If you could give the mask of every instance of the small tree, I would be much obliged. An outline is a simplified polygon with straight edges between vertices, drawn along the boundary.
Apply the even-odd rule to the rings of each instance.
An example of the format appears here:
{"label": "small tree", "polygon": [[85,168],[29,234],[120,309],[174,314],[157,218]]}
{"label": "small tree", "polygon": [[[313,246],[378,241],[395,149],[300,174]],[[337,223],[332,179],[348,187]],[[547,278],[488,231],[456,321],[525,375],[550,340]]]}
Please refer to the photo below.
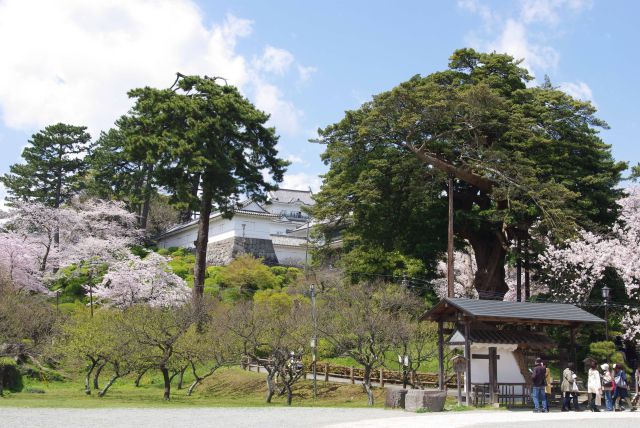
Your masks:
{"label": "small tree", "polygon": [[186,334],[190,327],[200,319],[200,313],[188,304],[175,307],[151,307],[147,305],[138,304],[129,307],[124,310],[118,324],[119,330],[124,334],[128,335],[137,348],[139,357],[139,365],[158,369],[162,373],[164,385],[164,392],[163,396],[165,400],[170,400],[171,384],[172,379],[170,372],[175,369],[181,370],[184,365],[184,360],[177,351],[180,339]]}
{"label": "small tree", "polygon": [[374,404],[374,398],[371,386],[371,377],[373,372],[384,365],[386,353],[391,350],[402,328],[402,324],[399,315],[404,309],[403,293],[399,292],[397,286],[380,283],[361,282],[353,285],[340,284],[319,296],[320,304],[318,328],[324,338],[328,341],[339,351],[345,353],[364,367],[363,386],[368,397],[369,406]]}
{"label": "small tree", "polygon": [[225,325],[241,340],[244,354],[262,366],[267,373],[267,390],[266,402],[270,403],[276,391],[276,378],[283,384],[283,388],[287,395],[287,405],[292,403],[292,387],[304,374],[303,369],[298,363],[297,357],[305,351],[309,335],[309,317],[310,311],[306,299],[298,295],[294,296],[281,292],[270,294],[265,300],[253,302],[247,302],[234,306],[230,312]]}

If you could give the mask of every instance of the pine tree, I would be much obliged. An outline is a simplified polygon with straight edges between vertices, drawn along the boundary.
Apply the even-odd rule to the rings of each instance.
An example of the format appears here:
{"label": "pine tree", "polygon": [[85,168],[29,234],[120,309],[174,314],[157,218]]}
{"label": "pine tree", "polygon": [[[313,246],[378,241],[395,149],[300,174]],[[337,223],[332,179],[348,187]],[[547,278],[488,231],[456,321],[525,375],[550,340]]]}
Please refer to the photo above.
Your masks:
{"label": "pine tree", "polygon": [[85,169],[82,157],[87,152],[91,138],[85,127],[59,123],[47,127],[43,130],[33,135],[29,141],[30,145],[23,150],[22,156],[26,163],[15,164],[10,167],[10,172],[1,177],[0,181],[6,186],[9,194],[7,200],[12,201],[18,200],[43,203],[54,208],[58,207],[72,196],[81,186],[81,176]]}

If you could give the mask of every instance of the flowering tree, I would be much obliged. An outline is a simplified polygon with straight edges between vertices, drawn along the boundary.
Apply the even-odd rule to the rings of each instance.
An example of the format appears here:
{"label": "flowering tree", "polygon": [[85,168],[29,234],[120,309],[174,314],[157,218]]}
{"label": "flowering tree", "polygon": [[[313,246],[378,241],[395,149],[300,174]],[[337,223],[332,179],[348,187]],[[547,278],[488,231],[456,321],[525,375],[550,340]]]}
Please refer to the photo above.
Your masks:
{"label": "flowering tree", "polygon": [[82,201],[74,199],[67,205],[57,208],[50,207],[38,202],[15,202],[4,227],[7,232],[0,234],[0,264],[18,288],[27,288],[32,291],[45,291],[44,284],[54,275],[58,268],[81,262],[89,262],[100,264],[113,262],[127,252],[127,247],[139,242],[142,233],[135,227],[136,221],[135,216],[127,211],[121,202],[92,200]]}
{"label": "flowering tree", "polygon": [[40,272],[39,254],[40,246],[33,240],[30,237],[13,232],[0,234],[0,269],[8,281],[7,282],[16,289],[32,292],[40,292],[44,293],[49,291],[42,284]]}
{"label": "flowering tree", "polygon": [[[595,285],[602,279],[606,269],[613,269],[623,281],[626,293],[630,299],[638,301],[640,280],[640,259],[638,255],[640,248],[640,187],[633,187],[628,190],[627,196],[617,201],[621,208],[618,220],[607,234],[599,235],[585,231],[580,234],[579,238],[566,243],[561,247],[551,245],[540,257],[541,266],[546,273],[546,280],[555,296],[568,301],[583,302],[587,299]],[[637,307],[628,307],[623,319],[623,324],[627,330],[625,337],[630,338],[640,335],[640,313]]]}
{"label": "flowering tree", "polygon": [[140,302],[155,306],[165,307],[183,303],[190,297],[190,290],[183,279],[173,273],[167,264],[167,260],[162,256],[155,253],[148,254],[145,258],[141,258],[128,252],[125,257],[112,264],[99,285],[94,289],[94,293],[98,300],[106,302],[118,307],[124,308]]}

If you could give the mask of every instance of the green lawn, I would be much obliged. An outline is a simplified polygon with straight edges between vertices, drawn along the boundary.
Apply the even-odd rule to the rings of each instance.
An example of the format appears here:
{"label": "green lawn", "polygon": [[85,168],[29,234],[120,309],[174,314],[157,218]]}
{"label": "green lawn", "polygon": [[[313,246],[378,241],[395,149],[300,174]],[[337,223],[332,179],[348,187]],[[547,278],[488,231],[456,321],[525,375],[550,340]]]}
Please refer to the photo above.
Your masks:
{"label": "green lawn", "polygon": [[[43,382],[26,379],[22,393],[6,393],[0,400],[0,406],[35,407],[72,407],[77,408],[100,407],[218,407],[267,406],[264,400],[266,392],[265,375],[261,373],[246,372],[238,368],[232,368],[219,371],[199,386],[191,397],[185,395],[191,377],[185,376],[185,388],[179,391],[174,383],[172,387],[171,401],[166,402],[162,399],[163,385],[159,375],[148,375],[144,377],[140,387],[134,387],[132,377],[118,380],[104,398],[99,398],[96,391],[89,396],[85,395],[82,379],[66,382]],[[367,405],[366,395],[360,385],[340,384],[318,382],[318,400],[313,399],[311,381],[300,381],[294,388],[293,406],[352,407],[363,407]],[[272,406],[286,406],[286,397],[274,396]],[[382,407],[384,403],[382,390],[376,390],[376,407]],[[43,390],[44,394],[27,392],[34,389]],[[106,382],[106,376],[101,379]]]}

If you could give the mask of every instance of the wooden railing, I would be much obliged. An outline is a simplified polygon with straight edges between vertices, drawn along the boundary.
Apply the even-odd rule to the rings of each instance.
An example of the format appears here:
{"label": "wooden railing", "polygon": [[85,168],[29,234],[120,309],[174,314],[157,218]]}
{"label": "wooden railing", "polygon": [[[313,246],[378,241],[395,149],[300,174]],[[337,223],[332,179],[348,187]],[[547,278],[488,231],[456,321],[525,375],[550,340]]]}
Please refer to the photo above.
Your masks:
{"label": "wooden railing", "polygon": [[[326,362],[318,362],[316,367],[318,380],[330,381],[332,378],[343,379],[348,379],[353,385],[356,381],[363,382],[364,374],[364,368],[352,367],[331,364]],[[388,384],[403,384],[403,375],[401,371],[382,368],[372,373],[371,380],[381,386]],[[416,374],[408,373],[408,384],[417,386],[434,388],[438,386],[438,373],[418,372]],[[260,372],[268,364],[268,360],[251,360],[247,358],[243,358],[241,364],[243,369],[248,369]],[[455,377],[451,376],[445,379],[445,382],[448,387],[456,387]],[[311,373],[313,368],[311,364],[306,364],[305,369],[306,373]]]}

